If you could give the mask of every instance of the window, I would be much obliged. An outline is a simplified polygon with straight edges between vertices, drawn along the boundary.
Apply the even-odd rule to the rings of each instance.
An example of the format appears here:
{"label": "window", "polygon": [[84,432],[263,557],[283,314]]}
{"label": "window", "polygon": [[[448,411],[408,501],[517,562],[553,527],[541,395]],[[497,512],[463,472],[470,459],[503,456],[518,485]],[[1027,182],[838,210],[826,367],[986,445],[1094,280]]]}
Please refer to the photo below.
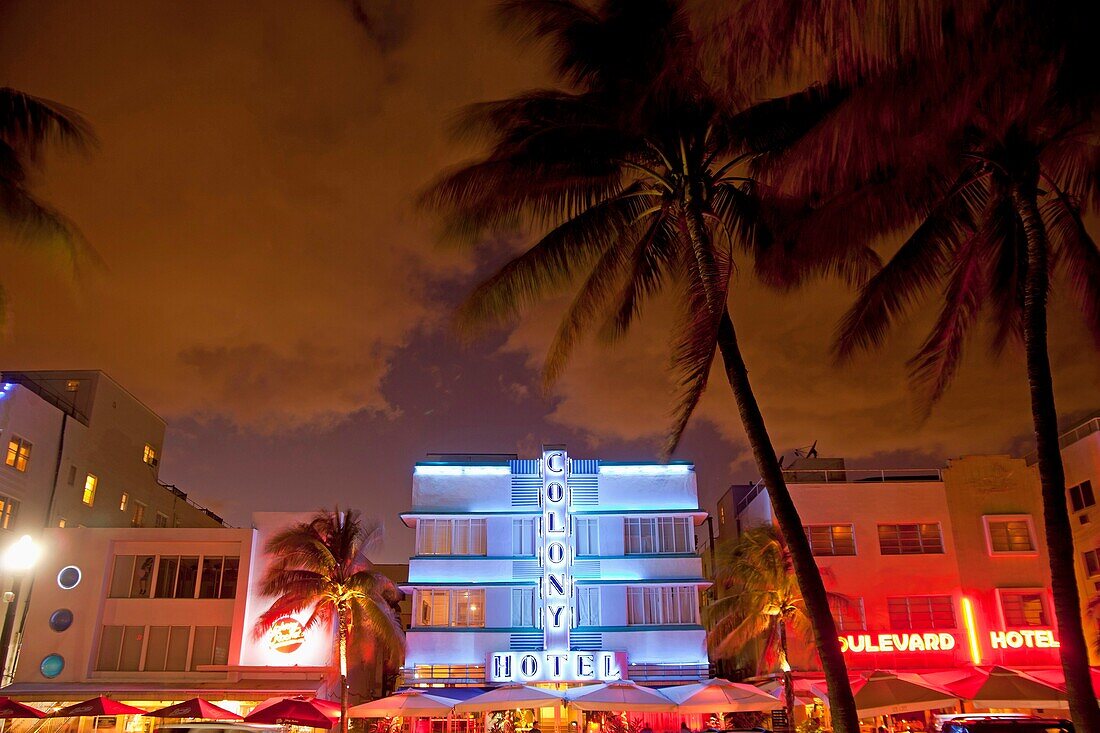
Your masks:
{"label": "window", "polygon": [[661,587],[627,587],[627,621],[628,625],[679,624],[693,624],[697,622],[697,594],[695,586],[665,586]]}
{"label": "window", "polygon": [[1084,552],[1083,555],[1088,577],[1093,577],[1100,576],[1100,550],[1095,549]]}
{"label": "window", "polygon": [[484,627],[484,589],[475,590],[427,590],[417,591],[419,612],[417,618],[420,626]]}
{"label": "window", "polygon": [[13,435],[9,441],[6,459],[6,464],[21,472],[25,472],[27,467],[32,447],[32,444],[19,436]]}
{"label": "window", "polygon": [[98,480],[96,476],[92,474],[87,474],[82,496],[82,502],[88,506],[92,506],[94,502]]}
{"label": "window", "polygon": [[694,539],[689,517],[650,517],[648,518],[628,518],[624,520],[624,534],[625,554],[686,553],[694,551]]}
{"label": "window", "polygon": [[140,527],[144,526],[144,517],[146,508],[145,504],[139,501],[135,501],[131,523],[131,527]]}
{"label": "window", "polygon": [[1031,518],[1027,515],[1002,516],[983,516],[986,531],[988,551],[992,554],[1007,554],[1032,553],[1036,550],[1033,538]]}
{"label": "window", "polygon": [[148,629],[146,656],[144,671],[185,671],[187,655],[191,632],[191,628],[187,626],[152,626]]}
{"label": "window", "polygon": [[155,517],[155,527],[160,528],[164,528],[168,527],[168,516],[164,513],[157,511]]}
{"label": "window", "polygon": [[578,517],[574,519],[575,527],[574,531],[576,552],[577,556],[596,556],[600,555],[598,533],[598,519],[593,517],[585,518]]}
{"label": "window", "polygon": [[59,518],[58,523],[58,527],[61,528],[65,528],[67,524],[66,519],[64,518]]}
{"label": "window", "polygon": [[[1079,484],[1072,486],[1067,489],[1071,506],[1074,512],[1079,512],[1087,508],[1095,505],[1095,499],[1091,485],[1091,481],[1087,480]],[[10,459],[10,446],[9,448],[9,461],[8,465],[12,465]]]}
{"label": "window", "polygon": [[149,444],[145,444],[143,454],[143,462],[151,466],[157,466],[157,451]]}
{"label": "window", "polygon": [[512,519],[512,554],[515,556],[533,556],[535,553],[534,522],[534,518]]}
{"label": "window", "polygon": [[418,522],[417,532],[418,542],[418,554],[427,555],[486,555],[486,519],[423,519]]}
{"label": "window", "polygon": [[511,627],[534,627],[534,588],[512,588],[511,593]]}
{"label": "window", "polygon": [[[117,626],[107,625],[102,627],[95,669],[99,671],[183,671],[187,669],[189,652],[191,657],[190,669],[194,671],[204,665],[222,665],[227,664],[230,626]],[[144,659],[141,651],[144,643]]]}
{"label": "window", "polygon": [[578,626],[601,626],[600,605],[600,587],[586,587],[582,586],[577,589]]}
{"label": "window", "polygon": [[4,495],[0,495],[0,529],[12,529],[17,516],[20,505],[19,501]]}
{"label": "window", "polygon": [[940,524],[880,524],[878,528],[880,550],[883,555],[937,554],[944,554]]}
{"label": "window", "polygon": [[887,598],[891,628],[897,630],[906,630],[925,631],[957,628],[951,596],[913,596]]}
{"label": "window", "polygon": [[814,556],[852,556],[856,554],[855,548],[853,524],[841,524],[839,525],[813,525],[804,527]]}
{"label": "window", "polygon": [[199,563],[199,557],[160,556],[157,568],[156,586],[155,598],[194,598],[195,594]]}
{"label": "window", "polygon": [[203,557],[201,579],[199,585],[199,598],[234,598],[236,594],[237,578],[239,563],[239,557]]}
{"label": "window", "polygon": [[125,512],[127,508],[129,500],[128,494],[124,492],[121,496],[120,505],[120,511]]}
{"label": "window", "polygon": [[1015,590],[1008,590],[998,589],[1004,621],[1006,629],[1025,627],[1046,627],[1050,626],[1046,605],[1045,594],[1041,591]]}
{"label": "window", "polygon": [[861,631],[866,629],[866,625],[864,609],[864,602],[862,597],[843,597],[834,595],[829,597],[829,605],[838,631]]}
{"label": "window", "polygon": [[229,635],[230,627],[200,626],[195,626],[194,631],[191,660],[191,671],[197,671],[200,666],[211,665],[226,665],[228,660]]}

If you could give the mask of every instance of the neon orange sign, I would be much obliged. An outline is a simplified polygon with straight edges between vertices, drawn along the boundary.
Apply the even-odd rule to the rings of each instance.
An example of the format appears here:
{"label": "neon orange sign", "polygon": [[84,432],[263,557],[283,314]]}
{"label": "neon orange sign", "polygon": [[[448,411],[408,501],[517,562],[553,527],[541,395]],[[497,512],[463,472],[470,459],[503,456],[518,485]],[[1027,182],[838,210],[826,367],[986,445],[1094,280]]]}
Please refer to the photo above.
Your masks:
{"label": "neon orange sign", "polygon": [[874,635],[870,634],[853,634],[839,637],[842,652],[857,653],[927,652],[932,651],[949,651],[956,647],[956,637],[948,633],[925,632],[927,633],[886,633]]}
{"label": "neon orange sign", "polygon": [[271,649],[278,652],[289,654],[301,647],[305,640],[304,628],[300,622],[290,616],[280,618],[274,622],[268,636],[268,644]]}
{"label": "neon orange sign", "polygon": [[996,631],[990,631],[990,641],[992,649],[1005,649],[1038,648],[1047,649],[1060,647],[1060,643],[1055,639],[1052,629],[1017,629],[1019,630]]}

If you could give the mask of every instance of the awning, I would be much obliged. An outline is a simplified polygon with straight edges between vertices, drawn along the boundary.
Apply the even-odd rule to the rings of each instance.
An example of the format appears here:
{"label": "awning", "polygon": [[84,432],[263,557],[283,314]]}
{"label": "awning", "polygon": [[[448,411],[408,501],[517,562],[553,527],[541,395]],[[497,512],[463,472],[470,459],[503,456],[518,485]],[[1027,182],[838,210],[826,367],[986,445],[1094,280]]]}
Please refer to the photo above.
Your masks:
{"label": "awning", "polygon": [[130,683],[104,679],[93,683],[36,683],[18,682],[3,688],[5,695],[10,698],[25,701],[74,702],[90,698],[108,691],[114,699],[128,701],[146,700],[165,701],[179,701],[200,697],[210,700],[230,699],[234,700],[259,701],[275,696],[316,695],[323,681],[302,679],[292,680],[268,679],[243,680],[235,682],[197,682],[176,686],[152,683]]}

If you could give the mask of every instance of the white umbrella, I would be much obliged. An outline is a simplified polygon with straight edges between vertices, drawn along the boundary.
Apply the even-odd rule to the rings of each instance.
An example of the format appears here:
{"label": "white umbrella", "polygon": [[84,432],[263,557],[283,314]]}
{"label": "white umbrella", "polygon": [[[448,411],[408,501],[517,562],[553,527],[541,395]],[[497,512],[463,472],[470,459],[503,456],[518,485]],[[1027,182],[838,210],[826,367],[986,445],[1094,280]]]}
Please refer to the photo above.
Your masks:
{"label": "white umbrella", "polygon": [[570,705],[580,710],[593,711],[627,711],[650,712],[670,712],[676,709],[675,703],[656,690],[640,686],[630,681],[618,681],[587,686],[567,691],[566,698]]}
{"label": "white umbrella", "polygon": [[662,688],[659,692],[677,704],[677,712],[685,714],[694,713],[721,713],[732,712],[765,711],[783,708],[783,703],[770,695],[750,685],[734,683],[724,679],[709,679],[699,683]]}
{"label": "white umbrella", "polygon": [[[883,671],[875,671],[851,677],[851,686],[858,713],[862,717],[921,711],[954,706],[957,702],[956,696],[946,690],[932,686],[914,674],[894,673]],[[827,702],[827,685],[823,682],[811,684],[811,690]]]}
{"label": "white umbrella", "polygon": [[352,707],[348,711],[348,718],[398,717],[440,717],[450,713],[455,704],[454,700],[428,694],[415,689],[411,689],[398,692],[390,696]]}
{"label": "white umbrella", "polygon": [[564,693],[552,690],[542,689],[515,683],[505,685],[468,699],[455,705],[455,710],[460,713],[496,711],[523,708],[532,708],[549,707],[561,703]]}

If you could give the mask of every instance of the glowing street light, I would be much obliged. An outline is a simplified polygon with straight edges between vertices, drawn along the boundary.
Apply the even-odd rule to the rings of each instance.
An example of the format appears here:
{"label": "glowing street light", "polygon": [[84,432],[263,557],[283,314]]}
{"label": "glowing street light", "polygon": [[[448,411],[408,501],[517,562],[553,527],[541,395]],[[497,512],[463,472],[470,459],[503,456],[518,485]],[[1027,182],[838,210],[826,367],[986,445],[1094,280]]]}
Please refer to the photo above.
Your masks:
{"label": "glowing street light", "polygon": [[10,594],[5,594],[4,600],[8,603],[4,618],[3,628],[0,637],[0,682],[7,682],[11,641],[21,586],[25,575],[34,568],[41,555],[41,549],[30,535],[24,535],[7,547],[0,556],[0,570],[13,575],[12,588]]}

